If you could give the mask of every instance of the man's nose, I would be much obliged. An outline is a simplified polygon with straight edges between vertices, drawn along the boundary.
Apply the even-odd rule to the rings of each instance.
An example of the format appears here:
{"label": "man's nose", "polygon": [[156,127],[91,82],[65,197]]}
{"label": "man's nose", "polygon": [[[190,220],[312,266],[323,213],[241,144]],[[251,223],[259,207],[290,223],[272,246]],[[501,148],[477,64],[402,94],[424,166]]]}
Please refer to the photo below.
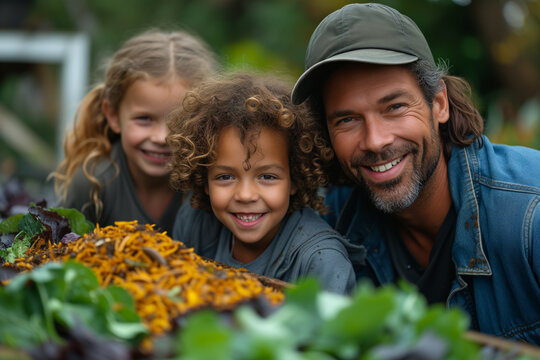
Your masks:
{"label": "man's nose", "polygon": [[364,151],[369,151],[377,153],[382,151],[387,146],[391,144],[394,140],[394,136],[392,130],[392,124],[376,116],[373,116],[365,118],[360,141],[360,148]]}

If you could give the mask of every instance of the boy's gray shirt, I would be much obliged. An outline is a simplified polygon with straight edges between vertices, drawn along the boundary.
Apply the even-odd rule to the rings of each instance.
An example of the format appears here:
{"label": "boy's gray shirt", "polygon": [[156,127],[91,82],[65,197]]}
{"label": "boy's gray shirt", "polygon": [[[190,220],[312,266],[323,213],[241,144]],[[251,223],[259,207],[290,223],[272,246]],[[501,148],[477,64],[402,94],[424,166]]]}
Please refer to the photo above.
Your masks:
{"label": "boy's gray shirt", "polygon": [[354,271],[345,246],[348,242],[338,233],[331,228],[325,221],[310,208],[303,208],[285,217],[278,232],[270,244],[258,258],[247,264],[241,263],[233,258],[230,251],[232,235],[231,231],[218,220],[214,214],[195,209],[186,201],[178,212],[173,231],[173,238],[182,242],[189,247],[193,247],[197,254],[231,266],[245,268],[255,273],[289,282],[294,282],[303,277],[314,277],[318,279],[322,288],[328,291],[339,293],[349,293],[355,287],[356,281]]}
{"label": "boy's gray shirt", "polygon": [[[171,203],[161,218],[157,221],[151,218],[139,202],[120,141],[112,144],[110,159],[103,159],[97,164],[93,172],[102,185],[99,196],[103,203],[103,211],[100,217],[96,217],[95,208],[90,199],[91,184],[84,174],[81,166],[76,172],[68,190],[68,194],[65,201],[59,202],[58,206],[77,209],[83,213],[87,219],[102,226],[114,225],[114,221],[127,221],[138,220],[139,224],[156,224],[156,230],[166,231],[171,234],[176,214],[182,202],[182,193],[176,193]],[[118,175],[113,164],[111,160],[118,164]]]}

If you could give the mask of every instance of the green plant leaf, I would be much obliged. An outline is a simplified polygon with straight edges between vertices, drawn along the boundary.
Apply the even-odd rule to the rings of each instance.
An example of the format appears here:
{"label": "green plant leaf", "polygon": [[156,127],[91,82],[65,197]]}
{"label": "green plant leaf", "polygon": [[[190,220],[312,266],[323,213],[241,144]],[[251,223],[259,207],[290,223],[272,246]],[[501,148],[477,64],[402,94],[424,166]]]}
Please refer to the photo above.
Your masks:
{"label": "green plant leaf", "polygon": [[0,308],[5,309],[9,309],[9,311],[4,311],[0,319],[0,343],[6,346],[16,348],[27,349],[37,344],[45,342],[48,336],[43,323],[42,318],[38,313],[28,315],[23,307],[24,301],[23,294],[19,292],[13,293],[6,293],[4,288],[0,286]]}
{"label": "green plant leaf", "polygon": [[191,315],[187,321],[186,326],[182,329],[180,338],[177,344],[177,353],[182,355],[182,359],[221,359],[225,360],[230,359],[235,359],[232,355],[232,345],[231,341],[234,334],[225,324],[220,321],[217,313],[209,310],[204,310]]}
{"label": "green plant leaf", "polygon": [[21,217],[21,218],[18,225],[19,225],[19,232],[23,231],[31,237],[32,237],[43,232],[44,228],[44,227],[39,220],[34,218],[31,214],[26,214]]}
{"label": "green plant leaf", "polygon": [[[24,256],[26,251],[31,245],[31,238],[25,232],[21,232],[19,233],[18,233],[11,247],[12,256],[15,258],[23,257]],[[7,260],[13,263],[14,259],[13,258],[12,260]]]}
{"label": "green plant leaf", "polygon": [[18,233],[19,231],[19,223],[24,214],[16,214],[5,219],[1,222],[0,223],[0,232],[4,234],[13,233]]}
{"label": "green plant leaf", "polygon": [[50,208],[49,210],[57,213],[61,216],[66,217],[68,220],[71,230],[79,235],[83,235],[92,232],[96,226],[92,222],[88,221],[82,213],[75,209],[71,208]]}
{"label": "green plant leaf", "polygon": [[31,239],[24,231],[20,231],[15,237],[13,241],[12,246],[6,249],[0,250],[0,256],[7,262],[13,263],[16,258],[23,257],[26,251],[31,245]]}
{"label": "green plant leaf", "polygon": [[[101,288],[93,271],[89,268],[72,260],[62,263],[48,263],[37,268],[30,272],[20,274],[14,277],[9,284],[2,289],[6,298],[1,301],[8,299],[22,310],[18,315],[22,322],[28,322],[32,317],[39,316],[37,323],[41,326],[41,334],[45,332],[47,338],[57,342],[62,341],[56,331],[57,324],[68,328],[74,328],[80,325],[103,338],[130,342],[133,345],[138,343],[148,332],[141,322],[139,317],[134,307],[134,302],[130,295],[123,289],[117,287]],[[44,337],[34,336],[27,341],[35,341],[34,346],[38,346]],[[0,336],[6,333],[9,338],[9,327],[3,327],[0,321]]]}

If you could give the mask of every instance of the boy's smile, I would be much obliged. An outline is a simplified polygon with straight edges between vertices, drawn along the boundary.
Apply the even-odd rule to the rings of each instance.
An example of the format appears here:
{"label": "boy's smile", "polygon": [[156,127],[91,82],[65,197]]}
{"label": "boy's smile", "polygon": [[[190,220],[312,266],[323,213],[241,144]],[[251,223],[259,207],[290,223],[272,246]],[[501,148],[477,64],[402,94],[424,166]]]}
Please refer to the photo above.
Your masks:
{"label": "boy's smile", "polygon": [[[247,263],[253,260],[263,252],[277,233],[283,219],[287,213],[291,194],[293,193],[288,162],[288,145],[285,135],[281,132],[268,128],[262,128],[260,134],[255,134],[254,142],[257,150],[249,156],[249,166],[246,166],[247,152],[246,147],[241,143],[239,131],[235,128],[229,127],[222,129],[216,149],[217,158],[208,171],[208,186],[207,190],[213,211],[216,216],[233,234],[234,238],[233,256],[238,260]],[[251,137],[247,135],[246,142],[250,141]]]}
{"label": "boy's smile", "polygon": [[239,224],[245,226],[252,226],[258,223],[259,221],[264,215],[263,213],[256,213],[252,214],[246,213],[248,214],[237,213],[235,215]]}

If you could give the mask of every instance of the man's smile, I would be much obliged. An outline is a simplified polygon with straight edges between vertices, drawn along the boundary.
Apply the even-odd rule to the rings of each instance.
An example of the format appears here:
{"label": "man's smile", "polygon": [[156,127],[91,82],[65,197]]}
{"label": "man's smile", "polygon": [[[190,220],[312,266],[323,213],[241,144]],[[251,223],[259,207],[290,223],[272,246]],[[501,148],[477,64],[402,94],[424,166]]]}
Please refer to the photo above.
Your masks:
{"label": "man's smile", "polygon": [[388,170],[392,168],[399,163],[400,163],[403,158],[404,157],[399,157],[401,158],[396,159],[381,165],[374,166],[370,166],[371,170],[377,172],[383,172]]}

